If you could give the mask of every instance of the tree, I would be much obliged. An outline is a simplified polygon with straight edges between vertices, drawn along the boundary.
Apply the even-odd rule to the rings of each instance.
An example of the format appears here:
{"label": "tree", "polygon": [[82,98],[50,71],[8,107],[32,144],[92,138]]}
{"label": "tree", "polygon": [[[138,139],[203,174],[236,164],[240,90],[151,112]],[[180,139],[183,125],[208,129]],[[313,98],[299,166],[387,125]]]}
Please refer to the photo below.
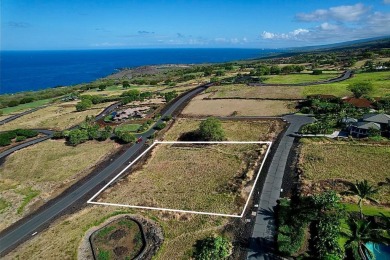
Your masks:
{"label": "tree", "polygon": [[340,199],[336,193],[337,192],[332,191],[329,191],[313,196],[313,201],[315,205],[319,210],[321,212],[322,212],[335,209],[339,209],[340,207]]}
{"label": "tree", "polygon": [[119,139],[120,140],[124,142],[125,143],[129,143],[137,141],[135,140],[137,139],[135,135],[129,132],[125,131],[120,131],[116,133],[116,134]]}
{"label": "tree", "polygon": [[177,92],[175,91],[169,91],[171,92],[166,92],[164,95],[164,97],[167,103],[169,102],[178,96]]}
{"label": "tree", "polygon": [[98,85],[100,86],[98,87],[100,91],[102,91],[106,89],[108,87],[104,84],[100,84],[102,85]]}
{"label": "tree", "polygon": [[122,83],[122,87],[125,88],[130,88],[130,84],[129,81],[123,81]]}
{"label": "tree", "polygon": [[88,99],[85,99],[76,104],[76,111],[82,111],[86,110],[92,106],[92,101]]}
{"label": "tree", "polygon": [[211,117],[201,122],[201,123],[199,127],[199,134],[202,139],[202,140],[209,141],[221,141],[225,139],[225,134],[222,128],[220,120],[219,120],[215,118]]}
{"label": "tree", "polygon": [[346,88],[353,93],[354,97],[359,98],[370,93],[373,89],[372,83],[368,82],[359,82],[351,84]]}
{"label": "tree", "polygon": [[88,140],[89,138],[87,130],[83,129],[82,130],[78,129],[76,129],[70,131],[68,137],[68,141],[71,145],[76,146],[76,145],[84,142]]}
{"label": "tree", "polygon": [[352,186],[351,186],[349,191],[345,192],[345,194],[355,195],[359,197],[358,203],[360,214],[361,219],[363,219],[362,206],[362,201],[365,199],[371,201],[375,203],[379,203],[371,196],[377,194],[379,190],[370,185],[367,180],[362,180],[364,181],[358,181]]}
{"label": "tree", "polygon": [[215,236],[217,237],[209,237],[202,240],[197,241],[196,248],[195,253],[194,251],[193,257],[197,260],[218,260],[227,259],[230,254],[231,254],[232,246],[230,242],[225,238],[220,236]]}
{"label": "tree", "polygon": [[374,255],[372,251],[367,247],[366,242],[381,242],[380,238],[377,234],[377,230],[373,228],[372,223],[364,220],[358,220],[350,219],[349,224],[350,230],[345,230],[342,234],[348,238],[346,245],[346,249],[350,250],[354,259],[361,259],[365,260],[369,255],[369,259],[373,259]]}
{"label": "tree", "polygon": [[162,122],[157,124],[154,126],[155,131],[156,130],[161,130],[165,128],[166,127],[166,123]]}
{"label": "tree", "polygon": [[314,75],[321,75],[323,73],[322,70],[320,70],[316,69],[318,70],[313,70],[312,73]]}
{"label": "tree", "polygon": [[272,74],[274,74],[279,75],[281,71],[281,70],[279,66],[273,65],[272,67],[271,65],[270,72]]}

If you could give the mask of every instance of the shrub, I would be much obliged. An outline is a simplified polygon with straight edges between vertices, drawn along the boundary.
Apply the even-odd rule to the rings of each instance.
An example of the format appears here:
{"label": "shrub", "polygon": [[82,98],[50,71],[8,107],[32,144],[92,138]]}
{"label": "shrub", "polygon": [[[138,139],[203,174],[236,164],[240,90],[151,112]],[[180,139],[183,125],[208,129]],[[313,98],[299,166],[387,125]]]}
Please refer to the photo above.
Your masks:
{"label": "shrub", "polygon": [[24,129],[17,129],[16,131],[15,129],[15,134],[19,136],[25,136],[26,138],[30,138],[34,137],[38,135],[38,132],[34,130]]}
{"label": "shrub", "polygon": [[20,142],[25,140],[28,138],[25,136],[17,136],[16,138],[16,142]]}
{"label": "shrub", "polygon": [[55,139],[61,139],[65,137],[64,133],[61,131],[58,131],[54,132],[54,133],[52,138]]}
{"label": "shrub", "polygon": [[155,131],[156,130],[161,130],[165,128],[166,127],[166,123],[162,122],[157,124],[154,126]]}
{"label": "shrub", "polygon": [[373,87],[372,83],[368,82],[358,82],[348,85],[347,89],[353,93],[354,97],[359,98],[370,93],[373,89]]}
{"label": "shrub", "polygon": [[11,139],[1,136],[0,137],[0,146],[6,146],[11,144]]}
{"label": "shrub", "polygon": [[113,117],[113,115],[108,115],[104,117],[104,122],[108,123],[112,121]]}
{"label": "shrub", "polygon": [[7,105],[9,107],[14,107],[19,105],[19,102],[15,100],[11,100]]}
{"label": "shrub", "polygon": [[89,138],[88,131],[84,129],[80,130],[81,129],[77,129],[69,131],[68,141],[71,145],[75,146],[81,143],[85,142],[90,139]]}
{"label": "shrub", "polygon": [[166,92],[164,95],[164,97],[167,103],[169,102],[178,96],[177,92],[176,91],[172,91],[170,92]]}
{"label": "shrub", "polygon": [[76,104],[76,111],[84,111],[91,107],[93,103],[92,102],[92,101],[88,99],[85,99],[80,102]]}
{"label": "shrub", "polygon": [[312,73],[314,75],[320,75],[324,72],[321,70],[313,70]]}
{"label": "shrub", "polygon": [[22,98],[19,102],[20,104],[24,104],[33,102],[34,100],[34,98],[32,97],[24,97],[26,98]]}
{"label": "shrub", "polygon": [[161,119],[164,121],[169,121],[173,118],[172,117],[171,115],[168,115],[164,117]]}
{"label": "shrub", "polygon": [[220,120],[219,120],[215,118],[211,117],[201,122],[201,123],[199,127],[199,133],[202,140],[207,141],[221,141],[225,139],[225,134],[222,128]]}
{"label": "shrub", "polygon": [[220,236],[215,236],[217,237],[209,237],[202,240],[197,241],[196,246],[195,244],[196,249],[193,255],[194,258],[198,260],[207,260],[211,259],[215,260],[222,259],[227,259],[227,258],[231,253],[232,246],[230,242],[225,238]]}
{"label": "shrub", "polygon": [[137,138],[136,137],[135,135],[129,132],[125,131],[120,131],[116,133],[118,139],[123,142],[126,143],[128,143],[135,142]]}

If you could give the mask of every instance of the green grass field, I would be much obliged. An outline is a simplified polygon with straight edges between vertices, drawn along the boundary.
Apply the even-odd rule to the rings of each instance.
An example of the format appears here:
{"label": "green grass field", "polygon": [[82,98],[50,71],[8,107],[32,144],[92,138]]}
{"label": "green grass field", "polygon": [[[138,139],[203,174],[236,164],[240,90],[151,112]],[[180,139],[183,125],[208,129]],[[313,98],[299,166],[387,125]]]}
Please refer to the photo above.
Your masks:
{"label": "green grass field", "polygon": [[142,126],[139,124],[122,124],[124,125],[117,126],[115,129],[115,131],[122,131],[131,132],[135,132]]}
{"label": "green grass field", "polygon": [[24,110],[31,109],[45,105],[50,103],[57,98],[51,98],[49,99],[40,100],[29,103],[23,104],[13,107],[9,107],[1,109],[4,115],[11,114],[11,113],[20,112]]}
{"label": "green grass field", "polygon": [[322,81],[330,79],[337,77],[340,73],[334,72],[336,73],[327,73],[319,75],[315,75],[306,73],[295,74],[281,75],[276,75],[266,76],[264,77],[268,78],[265,82],[265,83],[274,84],[287,84],[302,83],[311,82]]}
{"label": "green grass field", "polygon": [[342,97],[343,96],[351,95],[352,93],[347,90],[348,85],[353,83],[360,82],[372,82],[374,89],[370,96],[375,97],[379,97],[390,94],[390,77],[388,72],[373,72],[371,73],[366,73],[356,74],[351,78],[347,80],[341,82],[321,85],[305,86],[302,93],[304,96],[316,94],[326,94],[338,96]]}

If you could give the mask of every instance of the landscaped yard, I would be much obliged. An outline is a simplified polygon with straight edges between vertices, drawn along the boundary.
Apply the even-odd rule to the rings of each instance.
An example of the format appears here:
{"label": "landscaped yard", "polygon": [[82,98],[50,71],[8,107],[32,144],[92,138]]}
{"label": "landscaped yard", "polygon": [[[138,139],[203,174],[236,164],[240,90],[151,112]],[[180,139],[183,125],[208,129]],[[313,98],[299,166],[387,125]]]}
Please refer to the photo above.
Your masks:
{"label": "landscaped yard", "polygon": [[88,174],[95,165],[103,158],[115,151],[118,145],[112,141],[98,142],[90,142],[82,144],[76,147],[68,146],[62,141],[55,141],[50,140],[25,148],[10,155],[0,167],[0,197],[8,203],[9,207],[2,212],[0,216],[3,220],[0,224],[0,231],[29,212],[30,208],[35,208],[65,189]]}
{"label": "landscaped yard", "polygon": [[[348,142],[336,142],[308,140],[304,140],[301,151],[301,157],[300,162],[303,173],[305,184],[312,187],[307,192],[312,192],[317,193],[321,191],[325,185],[330,188],[333,183],[326,180],[342,180],[353,183],[367,179],[371,184],[376,185],[380,182],[385,181],[385,178],[390,178],[390,173],[389,169],[390,161],[390,145],[384,145],[356,144]],[[381,203],[389,205],[390,201],[390,186],[382,186],[379,193],[376,197]],[[343,185],[335,186],[336,189],[346,188]]]}
{"label": "landscaped yard", "polygon": [[78,102],[69,102],[67,103],[54,104],[27,115],[21,117],[4,125],[0,126],[0,131],[10,130],[19,128],[32,129],[48,129],[63,130],[76,125],[84,121],[86,116],[95,116],[97,115],[112,103],[103,103],[95,105],[92,108],[85,111],[76,112],[75,104]]}
{"label": "landscaped yard", "polygon": [[120,131],[131,132],[135,132],[142,126],[139,124],[124,124],[117,126],[115,129],[115,131]]}
{"label": "landscaped yard", "polygon": [[196,116],[266,116],[278,116],[286,114],[293,113],[297,111],[295,108],[297,104],[295,102],[287,101],[263,100],[251,100],[229,99],[206,100],[202,99],[204,97],[208,95],[206,94],[197,97],[190,102],[182,112],[183,115]]}

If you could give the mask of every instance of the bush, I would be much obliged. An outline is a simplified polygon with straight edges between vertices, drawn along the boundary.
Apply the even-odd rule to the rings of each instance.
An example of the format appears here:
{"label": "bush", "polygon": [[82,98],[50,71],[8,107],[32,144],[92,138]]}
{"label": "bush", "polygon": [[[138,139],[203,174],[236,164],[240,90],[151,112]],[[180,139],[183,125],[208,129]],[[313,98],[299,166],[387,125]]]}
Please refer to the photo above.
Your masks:
{"label": "bush", "polygon": [[164,117],[163,116],[162,120],[167,122],[168,121],[169,121],[173,118],[171,117],[173,116],[169,115]]}
{"label": "bush", "polygon": [[135,135],[129,132],[125,131],[120,131],[116,133],[118,139],[123,142],[126,143],[128,143],[135,142],[137,139]]}
{"label": "bush", "polygon": [[91,107],[93,103],[92,102],[90,99],[85,99],[80,102],[76,104],[76,111],[84,111]]}
{"label": "bush", "polygon": [[160,123],[159,123],[156,125],[154,127],[155,130],[161,130],[165,128],[166,127],[166,123],[162,122]]}
{"label": "bush", "polygon": [[314,75],[319,75],[323,74],[323,71],[321,70],[313,70],[312,73]]}
{"label": "bush", "polygon": [[108,115],[104,117],[104,122],[108,123],[112,121],[113,117],[113,115]]}
{"label": "bush", "polygon": [[201,122],[201,123],[199,127],[199,133],[202,140],[207,141],[221,141],[225,139],[225,134],[222,128],[220,120],[219,120],[215,118],[211,117]]}
{"label": "bush", "polygon": [[212,260],[227,259],[227,257],[231,254],[232,246],[230,242],[225,238],[220,236],[216,236],[218,237],[209,237],[202,240],[197,241],[196,246],[195,244],[196,249],[193,255],[194,258],[198,260]]}
{"label": "bush", "polygon": [[347,89],[353,93],[354,97],[359,98],[372,92],[373,88],[373,86],[371,82],[358,82],[356,83],[355,83],[348,85]]}
{"label": "bush", "polygon": [[24,129],[17,129],[16,131],[15,129],[15,134],[19,136],[25,136],[26,138],[30,138],[34,137],[38,135],[38,132],[34,130]]}
{"label": "bush", "polygon": [[84,129],[80,130],[81,129],[77,129],[69,131],[68,140],[69,144],[75,146],[81,143],[85,142],[90,139],[89,138],[88,131]]}
{"label": "bush", "polygon": [[16,138],[16,142],[20,142],[25,140],[28,138],[25,136],[17,136]]}
{"label": "bush", "polygon": [[24,97],[26,98],[22,98],[19,102],[20,104],[24,104],[33,102],[34,100],[34,98],[32,97]]}
{"label": "bush", "polygon": [[177,92],[176,91],[172,91],[170,92],[166,92],[164,95],[164,97],[167,103],[169,102],[178,96]]}
{"label": "bush", "polygon": [[9,107],[14,107],[19,105],[19,102],[15,100],[11,100],[7,105]]}
{"label": "bush", "polygon": [[1,136],[0,137],[0,146],[6,146],[11,144],[11,139]]}
{"label": "bush", "polygon": [[65,137],[64,133],[61,131],[57,131],[55,132],[54,133],[52,139],[61,139]]}

